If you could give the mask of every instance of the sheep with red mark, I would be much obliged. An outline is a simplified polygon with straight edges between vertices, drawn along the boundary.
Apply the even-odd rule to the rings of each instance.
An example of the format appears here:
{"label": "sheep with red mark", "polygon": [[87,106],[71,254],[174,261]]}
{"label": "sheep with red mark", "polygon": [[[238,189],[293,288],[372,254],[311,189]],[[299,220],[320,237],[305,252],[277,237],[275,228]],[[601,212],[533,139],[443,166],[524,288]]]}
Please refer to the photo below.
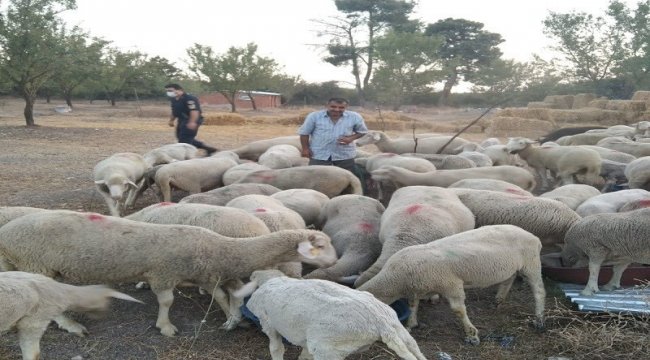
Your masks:
{"label": "sheep with red mark", "polygon": [[149,168],[143,156],[135,153],[124,152],[126,153],[117,153],[97,163],[93,171],[94,182],[97,190],[104,199],[112,216],[120,216],[127,206],[132,206],[135,201],[138,192],[145,184],[145,174]]}
{"label": "sheep with red mark", "polygon": [[225,206],[228,202],[237,197],[250,194],[269,195],[273,194],[282,190],[268,184],[246,183],[234,184],[224,186],[220,188],[197,194],[189,195],[180,200],[179,203],[200,203],[214,205]]}
{"label": "sheep with red mark", "polygon": [[273,169],[289,168],[290,167],[307,165],[308,159],[302,157],[299,149],[292,145],[282,144],[272,146],[259,156],[258,163],[263,166]]}
{"label": "sheep with red mark", "polygon": [[379,239],[380,219],[385,210],[384,206],[377,200],[359,195],[342,195],[329,200],[321,210],[318,223],[324,233],[329,235],[340,259],[331,267],[317,269],[306,275],[305,278],[314,279],[322,279],[334,281],[341,281],[343,277],[356,275],[367,269],[375,262],[381,252],[382,245]]}
{"label": "sheep with red mark", "polygon": [[639,200],[635,200],[628,202],[624,205],[618,209],[618,212],[626,212],[650,207],[650,199],[641,199]]}
{"label": "sheep with red mark", "polygon": [[311,189],[288,189],[271,194],[270,197],[278,200],[286,207],[298,213],[303,219],[307,226],[315,226],[318,222],[318,218],[323,207],[330,199],[326,195]]}
{"label": "sheep with red mark", "polygon": [[502,180],[492,179],[484,179],[480,178],[478,179],[466,179],[460,180],[448,186],[448,188],[465,188],[479,190],[483,190],[498,191],[517,195],[528,196],[534,196],[533,194],[513,184]]}
{"label": "sheep with red mark", "polygon": [[238,197],[228,202],[225,206],[228,207],[241,209],[256,217],[266,224],[267,228],[272,232],[291,229],[304,229],[306,226],[305,222],[299,213],[286,207],[280,200],[264,195],[250,194]]}
{"label": "sheep with red mark", "polygon": [[575,210],[583,203],[590,198],[600,195],[600,191],[592,186],[583,184],[567,184],[554,189],[538,196],[559,201],[563,203],[573,210]]}
{"label": "sheep with red mark", "polygon": [[31,207],[17,207],[8,206],[6,207],[0,207],[0,227],[9,222],[19,217],[29,214],[38,212],[49,211],[46,209]]}
{"label": "sheep with red mark", "polygon": [[621,207],[630,201],[650,199],[650,192],[643,189],[628,189],[602,194],[590,198],[583,202],[575,211],[581,216],[584,217],[591,215],[603,213],[613,213],[618,212]]}
{"label": "sheep with red mark", "polygon": [[262,170],[269,170],[270,168],[266,166],[261,165],[255,162],[244,162],[246,163],[239,164],[225,171],[223,175],[222,179],[224,186],[227,186],[233,184],[239,180],[247,174],[253,171]]}
{"label": "sheep with red mark", "polygon": [[336,262],[336,253],[328,236],[322,232],[310,230],[289,230],[248,238],[229,238],[200,227],[184,225],[164,225],[143,223],[121,218],[77,213],[66,211],[49,211],[26,215],[14,220],[0,228],[0,264],[4,270],[15,270],[39,273],[50,277],[59,276],[64,280],[79,283],[113,283],[147,281],[158,298],[159,306],[157,325],[163,335],[172,336],[178,331],[169,319],[169,309],[173,302],[173,288],[183,285],[198,286],[212,291],[212,295],[221,307],[232,309],[224,328],[233,329],[241,319],[235,317],[241,302],[233,298],[231,302],[221,288],[232,290],[233,284],[250,275],[254,270],[264,269],[279,263],[301,261],[318,266],[329,266]]}

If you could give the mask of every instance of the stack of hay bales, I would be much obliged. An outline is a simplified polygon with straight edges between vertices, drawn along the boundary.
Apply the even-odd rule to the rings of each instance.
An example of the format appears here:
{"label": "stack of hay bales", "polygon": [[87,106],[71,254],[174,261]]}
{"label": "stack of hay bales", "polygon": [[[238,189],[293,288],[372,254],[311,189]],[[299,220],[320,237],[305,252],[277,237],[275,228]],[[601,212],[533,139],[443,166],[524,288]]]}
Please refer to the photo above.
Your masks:
{"label": "stack of hay bales", "polygon": [[203,125],[220,126],[229,126],[246,125],[246,118],[238,113],[204,113],[203,115],[204,121]]}
{"label": "stack of hay bales", "polygon": [[610,100],[605,97],[601,97],[590,101],[587,106],[587,107],[592,108],[605,109],[609,101]]}
{"label": "stack of hay bales", "polygon": [[650,121],[650,91],[636,91],[633,96],[631,100],[636,101],[641,101],[645,103],[646,108],[644,113],[640,115],[639,120],[640,121]]}
{"label": "stack of hay bales", "polygon": [[490,126],[487,127],[486,132],[487,136],[492,137],[514,137],[519,136],[532,137],[544,135],[555,128],[550,121],[519,117],[507,116],[495,116],[490,119]]}
{"label": "stack of hay bales", "polygon": [[579,109],[588,107],[590,102],[596,99],[598,99],[597,98],[596,94],[590,93],[582,93],[575,95],[573,100],[572,109]]}

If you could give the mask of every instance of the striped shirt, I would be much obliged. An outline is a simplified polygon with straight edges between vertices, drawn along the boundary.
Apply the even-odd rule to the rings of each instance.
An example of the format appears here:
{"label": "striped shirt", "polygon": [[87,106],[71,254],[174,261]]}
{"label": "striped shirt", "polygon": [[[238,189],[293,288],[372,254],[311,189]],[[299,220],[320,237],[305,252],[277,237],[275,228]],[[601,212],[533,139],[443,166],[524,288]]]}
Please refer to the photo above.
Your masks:
{"label": "striped shirt", "polygon": [[366,134],[368,130],[361,115],[352,111],[344,111],[341,117],[335,123],[330,119],[326,110],[320,110],[309,114],[298,131],[298,135],[310,135],[310,148],[312,152],[312,158],[318,160],[330,160],[335,161],[351,159],[356,156],[356,145],[353,141],[349,144],[338,144],[337,139],[343,136],[349,136],[357,133]]}

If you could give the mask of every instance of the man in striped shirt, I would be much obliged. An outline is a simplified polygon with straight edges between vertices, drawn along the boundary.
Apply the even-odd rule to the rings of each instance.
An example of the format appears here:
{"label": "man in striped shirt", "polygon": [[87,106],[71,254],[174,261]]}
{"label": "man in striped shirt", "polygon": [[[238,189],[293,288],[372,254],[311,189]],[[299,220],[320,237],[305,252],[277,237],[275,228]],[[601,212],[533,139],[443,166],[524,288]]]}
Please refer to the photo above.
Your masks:
{"label": "man in striped shirt", "polygon": [[300,137],[302,149],[302,156],[310,158],[309,165],[334,165],[348,170],[355,173],[355,166],[356,146],[354,141],[369,132],[361,115],[352,111],[346,111],[348,100],[341,98],[330,98],[327,104],[327,109],[310,113],[298,131]]}

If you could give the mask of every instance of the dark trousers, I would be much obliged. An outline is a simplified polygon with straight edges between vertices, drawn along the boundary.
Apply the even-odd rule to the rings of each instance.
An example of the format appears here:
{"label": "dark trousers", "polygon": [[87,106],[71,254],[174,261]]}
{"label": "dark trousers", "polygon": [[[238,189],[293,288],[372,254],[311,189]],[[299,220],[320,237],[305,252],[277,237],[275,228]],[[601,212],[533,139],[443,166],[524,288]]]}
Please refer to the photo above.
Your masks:
{"label": "dark trousers", "polygon": [[310,158],[308,165],[331,165],[339,167],[347,170],[351,172],[356,175],[356,165],[354,159],[349,159],[333,161],[331,158],[327,160],[319,160]]}
{"label": "dark trousers", "polygon": [[197,125],[196,129],[191,129],[187,128],[187,122],[178,122],[176,129],[176,135],[179,143],[185,143],[190,144],[200,149],[206,149],[206,145],[202,142],[195,139],[200,125]]}

